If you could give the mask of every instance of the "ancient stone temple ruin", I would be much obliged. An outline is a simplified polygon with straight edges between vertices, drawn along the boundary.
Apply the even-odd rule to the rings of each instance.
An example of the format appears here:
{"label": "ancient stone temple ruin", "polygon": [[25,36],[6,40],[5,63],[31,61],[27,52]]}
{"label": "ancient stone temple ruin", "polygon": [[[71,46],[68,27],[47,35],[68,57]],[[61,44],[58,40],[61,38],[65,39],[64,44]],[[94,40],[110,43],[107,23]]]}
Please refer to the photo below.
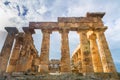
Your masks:
{"label": "ancient stone temple ruin", "polygon": [[51,59],[49,62],[49,72],[55,73],[56,72],[60,72],[60,61],[57,59]]}
{"label": "ancient stone temple ruin", "polygon": [[[59,70],[61,73],[72,72],[72,70],[77,70],[77,72],[85,74],[90,73],[112,73],[116,74],[116,69],[109,49],[108,46],[104,33],[107,28],[104,24],[103,25],[102,19],[105,14],[106,13],[88,13],[87,12],[86,17],[60,17],[58,18],[58,22],[31,22],[29,23],[29,27],[23,27],[23,32],[19,32],[16,27],[7,27],[5,28],[8,33],[2,50],[0,54],[0,71],[3,72],[23,72],[30,71],[44,73],[48,73],[50,72],[49,63],[49,56],[50,40],[50,36],[52,32],[57,31],[61,34],[61,58],[59,62],[60,70]],[[75,31],[79,34],[80,38],[80,43],[77,48],[72,55],[72,56],[71,60],[70,57],[69,42],[68,35],[70,31]],[[41,30],[43,35],[42,39],[41,50],[40,57],[33,43],[32,34],[36,34],[35,33],[34,29],[39,29]]]}

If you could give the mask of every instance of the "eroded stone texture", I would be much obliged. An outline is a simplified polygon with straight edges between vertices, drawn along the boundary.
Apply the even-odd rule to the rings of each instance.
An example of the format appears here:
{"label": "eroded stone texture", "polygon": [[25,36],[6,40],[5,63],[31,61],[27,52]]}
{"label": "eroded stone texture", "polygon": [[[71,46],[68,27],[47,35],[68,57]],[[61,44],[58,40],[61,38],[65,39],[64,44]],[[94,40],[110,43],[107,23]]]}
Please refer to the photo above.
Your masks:
{"label": "eroded stone texture", "polygon": [[5,27],[5,29],[6,29],[8,33],[3,47],[0,55],[0,60],[1,58],[0,63],[0,72],[6,72],[6,70],[8,62],[10,55],[12,47],[14,40],[15,34],[19,31],[14,27]]}
{"label": "eroded stone texture", "polygon": [[49,51],[50,37],[50,33],[52,33],[48,30],[42,30],[43,36],[41,50],[40,59],[39,72],[45,73],[50,71],[48,69],[49,59]]}
{"label": "eroded stone texture", "polygon": [[7,72],[15,72],[16,64],[17,64],[17,60],[19,60],[20,52],[21,48],[23,44],[24,39],[23,41],[24,38],[24,33],[18,33],[20,34],[16,35],[14,48],[13,47],[13,51],[10,58],[9,64],[7,68]]}
{"label": "eroded stone texture", "polygon": [[[95,36],[91,36],[90,41],[90,42],[88,41],[86,31],[86,30],[90,31],[88,30],[99,30],[97,31],[106,29],[108,28],[104,26],[101,17],[102,19],[105,14],[106,13],[87,13],[86,17],[60,17],[58,18],[58,22],[30,22],[29,26],[30,26],[31,29],[49,29],[51,31],[61,31],[67,29],[65,30],[72,31],[79,31],[80,35],[80,43],[81,41],[80,45],[81,45],[79,50],[77,52],[76,51],[73,59],[75,65],[76,64],[80,62],[81,62],[80,66],[82,66],[82,70],[78,69],[79,70],[81,71],[78,71],[83,73],[96,72],[102,72],[102,68],[100,67],[102,67],[100,59],[102,57],[99,57],[99,53],[96,41]],[[62,55],[67,52],[67,53],[69,52],[67,48],[68,48],[68,44],[66,45],[65,41],[62,41],[62,48],[61,46]],[[61,63],[62,65],[63,64],[67,63],[61,58]],[[60,33],[65,36],[64,32],[64,31]],[[67,38],[62,38],[62,40],[66,40],[68,38],[66,37]],[[94,69],[93,71],[93,67],[94,65]],[[62,64],[62,60],[63,60],[63,63]],[[61,69],[62,71],[62,66]],[[64,46],[63,44],[64,42]],[[91,54],[92,52],[92,56]]]}
{"label": "eroded stone texture", "polygon": [[32,34],[29,30],[29,28],[23,28],[24,32],[25,32],[24,37],[23,45],[22,45],[19,57],[19,60],[17,61],[16,70],[14,70],[18,72],[19,71],[24,71],[22,72],[29,71],[38,71],[37,66],[39,65],[35,65],[35,60],[38,56],[37,51],[35,48],[34,44],[33,43]]}
{"label": "eroded stone texture", "polygon": [[92,32],[89,36],[90,42],[90,47],[92,58],[93,65],[94,71],[95,72],[100,72],[98,73],[103,72],[103,69],[100,56],[98,49],[98,46],[96,42],[96,34]]}
{"label": "eroded stone texture", "polygon": [[51,59],[49,62],[49,71],[53,73],[58,72],[60,72],[60,60],[56,59]]}
{"label": "eroded stone texture", "polygon": [[60,71],[63,72],[70,72],[71,71],[70,66],[70,59],[69,46],[68,33],[68,31],[66,30],[62,30],[61,32],[60,30],[61,36],[61,67]]}
{"label": "eroded stone texture", "polygon": [[26,32],[24,33],[19,33],[16,37],[16,41],[15,45],[13,49],[12,55],[10,59],[8,67],[7,72],[21,72],[34,71],[32,72],[38,71],[37,66],[35,61],[38,56],[37,51],[35,48],[34,44],[33,43],[32,35],[28,28],[27,28],[22,29]]}
{"label": "eroded stone texture", "polygon": [[[104,30],[108,28],[104,26],[101,18],[103,17],[105,13],[87,13],[86,17],[62,17],[58,18],[58,22],[30,22],[29,27],[23,28],[23,29],[25,33],[20,37],[20,32],[17,36],[16,34],[16,42],[14,46],[13,50],[8,67],[7,71],[10,72],[16,71],[17,72],[24,71],[22,72],[33,71],[33,72],[37,71],[41,72],[42,73],[48,73],[49,71],[49,55],[50,33],[53,31],[59,31],[61,34],[61,52],[60,71],[64,73],[65,72],[70,72],[71,70],[69,49],[68,32],[71,31],[76,31],[79,33],[80,37],[80,43],[78,49],[75,51],[73,56],[72,57],[73,64],[76,68],[77,72],[85,74],[90,73],[96,72],[113,73],[115,77],[116,75],[117,77],[115,66],[113,62],[109,48],[107,42],[105,38],[104,31]],[[8,32],[8,36],[7,37],[2,51],[0,55],[0,62],[1,60],[0,67],[0,71],[5,72],[6,70],[7,63],[10,55],[10,51],[11,51],[14,38],[16,33],[18,32],[17,29],[13,28],[10,29],[6,28]],[[40,57],[39,58],[37,52],[33,43],[32,34],[34,33],[34,29],[41,29],[43,34],[43,37],[41,51]],[[89,35],[87,33],[92,30],[94,32],[93,33]],[[97,45],[96,39],[98,39],[98,44],[100,45]],[[89,36],[89,39],[86,37]],[[38,66],[39,66],[39,70],[38,71]],[[97,38],[96,36],[97,34]],[[98,48],[99,46],[99,50]],[[99,54],[100,52],[100,56]],[[101,63],[102,61],[102,65]]]}
{"label": "eroded stone texture", "polygon": [[94,71],[93,70],[92,57],[90,51],[90,44],[87,38],[87,33],[86,35],[87,31],[81,31],[80,33],[79,31],[80,39],[80,44],[81,54],[82,68],[82,73],[93,73]]}
{"label": "eroded stone texture", "polygon": [[73,53],[72,58],[72,64],[71,62],[72,66],[72,71],[74,72],[75,71],[81,73],[82,73],[82,68],[81,55],[80,44],[75,50]]}
{"label": "eroded stone texture", "polygon": [[98,40],[98,42],[100,49],[100,53],[102,61],[104,72],[116,72],[115,66],[112,59],[110,51],[108,47],[108,46],[104,33],[103,32],[105,31],[98,31],[100,32],[96,32]]}

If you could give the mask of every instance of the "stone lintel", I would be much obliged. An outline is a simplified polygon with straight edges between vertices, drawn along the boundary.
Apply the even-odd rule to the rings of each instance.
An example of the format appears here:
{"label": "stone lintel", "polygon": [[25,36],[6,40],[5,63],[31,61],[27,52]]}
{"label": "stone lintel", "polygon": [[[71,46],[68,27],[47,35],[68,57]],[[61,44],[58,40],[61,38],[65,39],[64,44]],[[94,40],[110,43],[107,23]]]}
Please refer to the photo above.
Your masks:
{"label": "stone lintel", "polygon": [[[98,17],[90,17],[86,16],[88,17],[58,17],[58,22],[71,23],[89,23],[100,22],[102,20],[97,18]],[[100,17],[101,17],[101,16],[100,15]]]}
{"label": "stone lintel", "polygon": [[103,18],[103,17],[105,14],[105,12],[101,12],[89,13],[89,12],[85,15],[88,17],[98,17]]}
{"label": "stone lintel", "polygon": [[58,22],[82,22],[80,21],[86,18],[84,17],[58,17]]}
{"label": "stone lintel", "polygon": [[88,31],[89,27],[86,25],[84,26],[78,23],[64,23],[50,22],[30,22],[29,26],[31,26],[28,28],[33,29],[46,29],[52,31],[56,31],[66,29],[73,31],[82,30],[86,30],[87,29]]}
{"label": "stone lintel", "polygon": [[[58,22],[71,23],[87,23],[96,22],[96,19],[89,17],[58,17]],[[98,19],[97,22],[99,21]]]}
{"label": "stone lintel", "polygon": [[29,33],[29,31],[32,35],[33,34],[35,33],[34,29],[30,29],[29,27],[22,27],[22,28],[25,33]]}
{"label": "stone lintel", "polygon": [[57,28],[58,27],[58,23],[56,22],[30,22],[29,24],[30,28],[39,29],[46,29]]}
{"label": "stone lintel", "polygon": [[17,34],[19,32],[17,28],[15,27],[5,27],[5,30],[9,33],[13,33]]}

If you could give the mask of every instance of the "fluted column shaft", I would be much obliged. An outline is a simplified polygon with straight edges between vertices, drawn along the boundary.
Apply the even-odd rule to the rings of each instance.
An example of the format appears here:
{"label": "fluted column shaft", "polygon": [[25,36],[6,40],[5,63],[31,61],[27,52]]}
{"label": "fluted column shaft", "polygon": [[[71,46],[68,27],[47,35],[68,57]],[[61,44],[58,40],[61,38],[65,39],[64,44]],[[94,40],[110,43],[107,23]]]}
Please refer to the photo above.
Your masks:
{"label": "fluted column shaft", "polygon": [[16,63],[19,57],[20,51],[20,41],[18,36],[20,35],[16,36],[16,40],[13,50],[9,63],[8,67],[7,68],[7,72],[15,72],[15,69]]}
{"label": "fluted column shaft", "polygon": [[86,73],[84,74],[89,73],[93,73],[93,68],[92,59],[90,51],[90,44],[87,38],[87,33],[86,35],[87,31],[81,31],[77,33],[81,34],[80,35],[80,41],[81,55],[82,69],[82,73]]}
{"label": "fluted column shaft", "polygon": [[71,68],[70,70],[70,59],[69,46],[68,32],[69,31],[63,30],[61,32],[61,72],[70,72]]}
{"label": "fluted column shaft", "polygon": [[81,51],[80,53],[81,50],[79,48],[78,53],[78,60],[81,61]]}
{"label": "fluted column shaft", "polygon": [[41,49],[40,60],[39,72],[48,72],[48,68],[49,58],[49,51],[50,37],[50,31],[46,30],[42,30],[43,36]]}
{"label": "fluted column shaft", "polygon": [[100,55],[98,50],[98,46],[96,42],[96,36],[93,32],[89,37],[90,41],[90,48],[92,56],[92,60],[93,64],[94,72],[103,72],[102,63],[101,62]]}
{"label": "fluted column shaft", "polygon": [[111,53],[108,47],[108,46],[104,33],[104,31],[98,31],[100,32],[96,32],[98,40],[98,42],[100,50],[100,54],[103,67],[104,72],[116,72],[116,70],[115,66],[113,62],[113,60],[111,56]]}
{"label": "fluted column shaft", "polygon": [[[31,44],[33,44],[32,33],[28,32],[23,31],[25,32],[23,39],[24,38],[23,40],[25,41],[21,42],[22,44],[22,48],[21,49],[19,59],[21,60],[19,60],[17,65],[16,66],[16,71],[24,71],[31,70],[31,67],[33,58],[32,54],[33,54],[31,51],[32,47],[31,49]],[[20,66],[22,67],[19,67]]]}
{"label": "fluted column shaft", "polygon": [[15,34],[13,33],[8,33],[3,47],[0,55],[1,59],[0,64],[0,71],[2,72],[6,72],[8,62],[10,55],[12,47],[14,40],[14,38]]}
{"label": "fluted column shaft", "polygon": [[79,48],[78,53],[78,62],[79,66],[78,67],[79,73],[82,73],[82,69],[81,56],[81,50]]}
{"label": "fluted column shaft", "polygon": [[76,54],[74,55],[75,57],[75,65],[77,63],[77,59],[78,59]]}

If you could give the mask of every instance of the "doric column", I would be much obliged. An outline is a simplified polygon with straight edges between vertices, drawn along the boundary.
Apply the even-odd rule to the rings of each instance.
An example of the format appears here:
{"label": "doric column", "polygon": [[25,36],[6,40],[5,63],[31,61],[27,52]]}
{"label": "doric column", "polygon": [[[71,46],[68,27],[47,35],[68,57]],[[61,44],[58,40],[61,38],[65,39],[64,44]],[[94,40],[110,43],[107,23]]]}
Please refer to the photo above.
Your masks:
{"label": "doric column", "polygon": [[23,33],[20,33],[16,36],[15,43],[12,54],[11,55],[11,56],[8,67],[7,66],[7,71],[5,72],[15,72],[16,65],[18,58],[19,60],[20,50],[21,46],[22,48],[23,37]]}
{"label": "doric column", "polygon": [[1,58],[0,65],[0,71],[2,72],[6,72],[6,70],[8,62],[10,55],[12,47],[14,40],[15,34],[19,32],[18,31],[17,28],[13,27],[5,27],[5,29],[6,29],[8,33],[3,47],[0,55],[2,59]]}
{"label": "doric column", "polygon": [[48,30],[42,30],[43,36],[41,48],[40,60],[39,71],[40,72],[44,72],[42,73],[46,72],[50,71],[48,70],[49,56],[49,51],[50,45],[49,47],[50,43],[50,33],[52,33]]}
{"label": "doric column", "polygon": [[96,42],[96,34],[92,33],[91,33],[89,37],[90,43],[90,49],[92,56],[92,60],[93,64],[94,72],[103,72],[102,63],[101,62],[100,55],[98,50],[98,46]]}
{"label": "doric column", "polygon": [[93,68],[92,59],[90,51],[90,44],[87,38],[87,31],[82,31],[78,32],[80,35],[80,43],[81,55],[82,69],[82,73],[84,74],[89,73],[93,73]]}
{"label": "doric column", "polygon": [[[34,45],[34,42],[32,36],[33,32],[30,32],[28,29],[28,32],[24,30],[24,27],[23,29],[25,33],[25,44],[23,46],[23,53],[25,50],[26,56],[25,55],[26,59],[25,63],[24,62],[23,67],[24,65],[25,64],[26,68],[25,66],[24,69],[26,71],[30,70],[28,71],[35,71],[33,72],[37,71],[38,73],[38,69],[35,70],[35,65],[34,64],[36,63],[32,63],[36,61],[34,61],[37,56],[37,51]],[[39,66],[37,65],[36,65],[37,67]]]}
{"label": "doric column", "polygon": [[77,63],[77,59],[78,59],[76,54],[76,52],[74,56],[75,58],[75,65]]}
{"label": "doric column", "polygon": [[81,50],[79,48],[78,53],[78,62],[79,66],[78,67],[79,73],[82,73],[82,68],[81,55]]}
{"label": "doric column", "polygon": [[100,31],[96,31],[98,41],[100,52],[101,59],[103,67],[104,72],[109,72],[107,73],[112,72],[116,72],[116,70],[115,66],[113,62],[113,59],[112,59],[110,50],[109,50],[107,42],[104,34],[104,30],[98,30]]}
{"label": "doric column", "polygon": [[68,32],[67,30],[63,30],[59,33],[61,33],[61,72],[64,72],[62,73],[66,72],[70,72],[71,71],[70,66],[70,59],[69,46]]}
{"label": "doric column", "polygon": [[81,61],[81,50],[79,48],[78,53],[78,60]]}
{"label": "doric column", "polygon": [[30,31],[29,27],[23,27],[24,34],[23,38],[22,45],[19,57],[19,58],[18,62],[17,60],[16,71],[29,71],[27,70],[32,71],[33,58],[36,58],[32,56],[37,54],[37,52],[34,45],[32,35],[34,32],[35,34],[34,29],[31,29]]}

